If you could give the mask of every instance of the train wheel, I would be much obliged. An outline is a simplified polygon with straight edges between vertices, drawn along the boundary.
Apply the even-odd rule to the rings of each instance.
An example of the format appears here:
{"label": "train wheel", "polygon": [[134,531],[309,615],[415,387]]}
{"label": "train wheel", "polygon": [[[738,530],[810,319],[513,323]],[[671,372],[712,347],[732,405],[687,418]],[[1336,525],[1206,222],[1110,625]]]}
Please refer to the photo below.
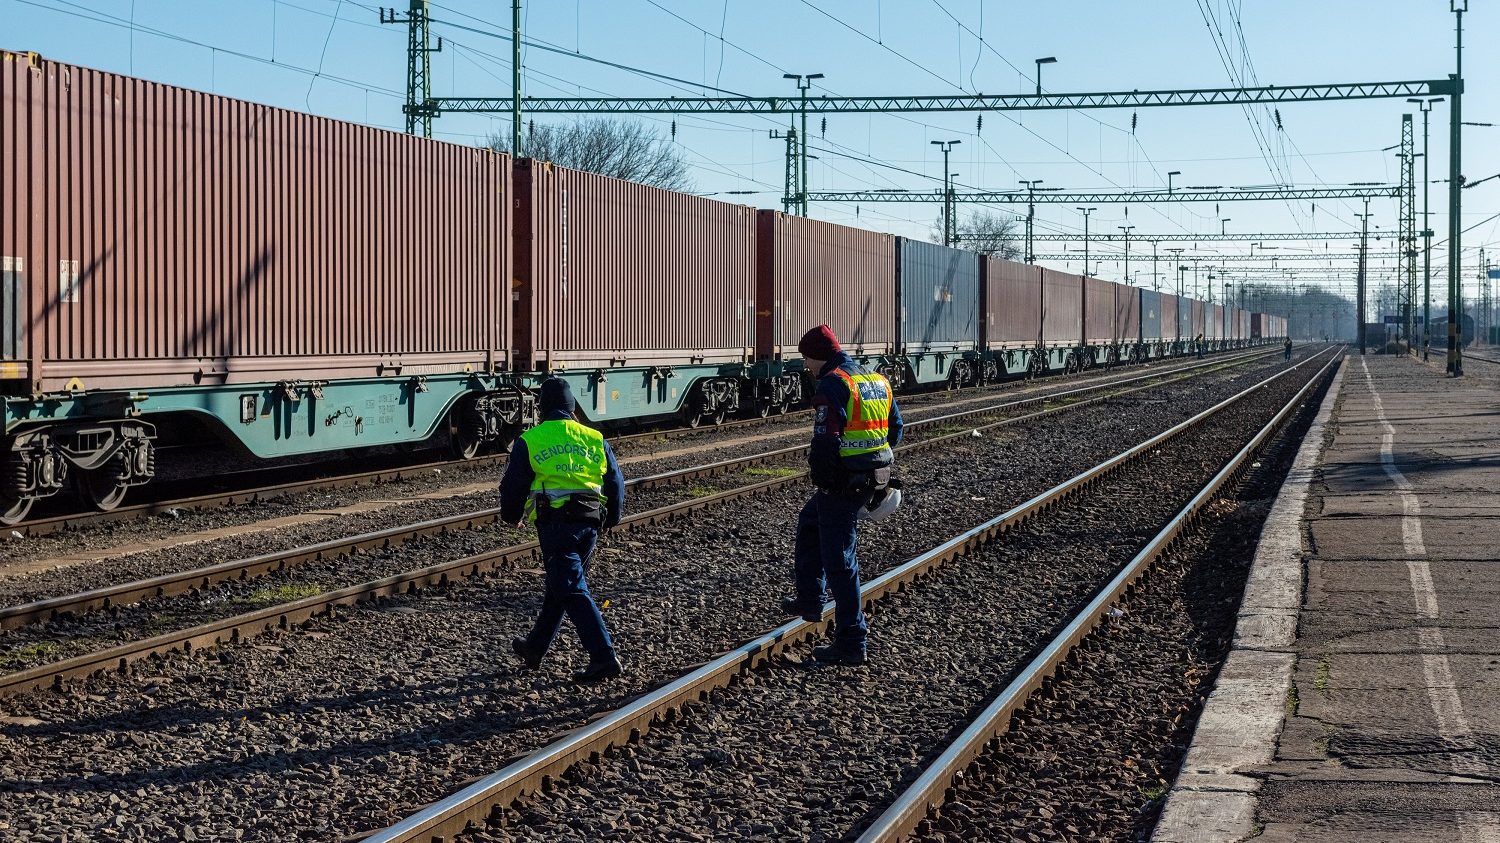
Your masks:
{"label": "train wheel", "polygon": [[687,427],[694,429],[699,428],[702,424],[705,418],[704,416],[696,412],[691,412],[686,416],[685,420]]}
{"label": "train wheel", "polygon": [[23,521],[30,509],[34,499],[30,498],[22,498],[18,500],[0,492],[0,525],[11,526]]}
{"label": "train wheel", "polygon": [[106,512],[116,509],[123,501],[130,486],[119,479],[119,472],[113,465],[114,459],[101,467],[91,470],[80,470],[75,475],[75,486],[81,499],[99,511]]}
{"label": "train wheel", "polygon": [[474,459],[481,451],[483,443],[472,428],[464,425],[459,417],[459,413],[455,412],[449,415],[449,442],[450,450],[454,458],[465,460]]}
{"label": "train wheel", "polygon": [[790,403],[785,401],[776,405],[776,411],[778,415],[785,415],[790,411],[791,407]]}
{"label": "train wheel", "polygon": [[722,425],[725,421],[727,417],[727,410],[721,409],[711,416],[712,424],[716,426]]}
{"label": "train wheel", "polygon": [[758,402],[756,408],[756,414],[759,418],[764,419],[770,415],[772,407],[769,403],[763,402]]}

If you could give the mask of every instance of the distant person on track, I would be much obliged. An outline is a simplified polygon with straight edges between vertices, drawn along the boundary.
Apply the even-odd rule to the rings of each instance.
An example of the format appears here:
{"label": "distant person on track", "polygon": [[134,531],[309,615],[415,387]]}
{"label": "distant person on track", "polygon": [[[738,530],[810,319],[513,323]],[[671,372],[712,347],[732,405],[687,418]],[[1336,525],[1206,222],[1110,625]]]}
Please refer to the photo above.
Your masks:
{"label": "distant person on track", "polygon": [[557,634],[564,614],[572,621],[591,660],[574,678],[582,682],[620,677],[624,670],[586,581],[586,570],[600,534],[619,523],[624,504],[624,479],[611,448],[599,432],[575,421],[576,402],[566,381],[549,377],[539,388],[540,423],[521,434],[514,444],[500,487],[502,520],[520,527],[528,520],[536,525],[544,569],[544,599],[537,621],[528,636],[512,640],[513,650],[527,668],[536,670]]}
{"label": "distant person on track", "polygon": [[1201,360],[1204,356],[1204,336],[1201,332],[1195,339],[1194,342],[1196,350],[1196,357]]}
{"label": "distant person on track", "polygon": [[1283,346],[1284,348],[1284,359],[1289,361],[1291,358],[1293,343],[1289,336],[1285,338]]}
{"label": "distant person on track", "polygon": [[863,616],[857,555],[857,531],[861,510],[884,498],[890,490],[894,446],[900,443],[903,424],[890,383],[882,375],[866,370],[844,352],[829,325],[820,325],[805,333],[798,345],[806,370],[814,375],[816,383],[812,405],[815,424],[808,458],[812,483],[818,487],[799,514],[795,538],[794,569],[796,595],[783,600],[782,610],[814,622],[821,617],[825,585],[836,603],[833,642],[815,648],[812,655],[821,662],[856,665],[866,662],[867,624]]}

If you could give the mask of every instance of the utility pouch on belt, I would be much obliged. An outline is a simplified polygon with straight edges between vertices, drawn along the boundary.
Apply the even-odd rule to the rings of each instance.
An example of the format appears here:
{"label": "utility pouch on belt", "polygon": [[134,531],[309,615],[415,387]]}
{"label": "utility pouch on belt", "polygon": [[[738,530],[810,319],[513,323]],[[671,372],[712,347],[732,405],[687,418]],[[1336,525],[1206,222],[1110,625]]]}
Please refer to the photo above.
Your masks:
{"label": "utility pouch on belt", "polygon": [[891,467],[887,466],[867,471],[853,472],[849,474],[847,492],[851,497],[871,499],[877,497],[883,497],[891,482]]}
{"label": "utility pouch on belt", "polygon": [[543,494],[535,494],[534,498],[538,523],[545,523],[556,520],[590,523],[598,525],[603,523],[605,515],[603,503],[597,499],[581,495],[570,495],[560,507],[552,506],[549,498]]}

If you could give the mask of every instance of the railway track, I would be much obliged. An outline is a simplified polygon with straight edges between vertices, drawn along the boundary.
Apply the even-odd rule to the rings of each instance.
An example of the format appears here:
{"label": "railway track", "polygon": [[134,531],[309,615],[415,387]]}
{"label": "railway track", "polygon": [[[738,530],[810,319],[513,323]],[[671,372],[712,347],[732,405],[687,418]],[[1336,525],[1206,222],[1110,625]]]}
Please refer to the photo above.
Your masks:
{"label": "railway track", "polygon": [[[56,685],[67,679],[119,668],[152,655],[196,650],[298,625],[338,607],[441,584],[537,560],[537,543],[530,541],[311,595],[31,667],[0,676],[0,696]],[[0,629],[14,630],[40,623],[182,595],[200,595],[212,586],[288,572],[299,566],[396,546],[416,539],[480,528],[498,523],[499,509],[491,508],[287,550],[41,600],[0,609]],[[907,429],[920,440],[902,446],[903,454],[967,438],[980,431],[1023,425],[1058,413],[1067,412],[1258,359],[1263,355],[1249,356],[1077,387],[944,413],[910,422]],[[786,470],[773,477],[670,503],[626,518],[617,529],[627,532],[655,525],[720,504],[801,482],[806,472]],[[629,480],[633,493],[673,486],[787,460],[806,452],[800,444]],[[975,423],[993,415],[1018,413],[997,421]],[[21,646],[35,649],[39,642],[34,639]]]}
{"label": "railway track", "polygon": [[[498,823],[518,821],[511,805],[525,798],[521,827],[506,828],[504,838],[547,837],[561,827],[586,837],[600,828],[573,812],[594,813],[596,798],[608,800],[611,817],[644,812],[659,828],[671,815],[649,809],[656,798],[712,812],[707,800],[724,798],[740,818],[750,818],[750,809],[714,787],[724,779],[744,779],[735,786],[759,788],[762,774],[785,785],[785,776],[747,772],[766,768],[737,759],[724,721],[706,715],[695,721],[696,742],[693,788],[685,789],[653,766],[643,773],[626,744],[640,744],[652,728],[679,721],[689,709],[722,707],[752,718],[770,693],[754,680],[754,668],[767,667],[825,630],[832,614],[831,607],[819,622],[791,621],[755,638],[537,750],[366,839],[385,843],[463,839],[466,833],[487,841]],[[952,778],[997,731],[1004,731],[1014,710],[1075,647],[1223,487],[1232,481],[1334,366],[1339,356],[1323,351],[1228,398],[869,581],[862,590],[865,606],[880,609],[899,593],[920,594],[926,578],[964,558],[983,552],[991,543],[1062,506],[1085,491],[1114,481],[1132,467],[1149,460],[1155,470],[1163,451],[1198,434],[1222,415],[1229,416],[1254,396],[1291,394],[1242,448],[1238,448],[1176,515],[1098,589],[1026,660],[994,704],[984,708],[971,727],[870,824],[867,839],[894,839],[912,831],[941,797]],[[555,785],[561,800],[570,787],[560,783],[580,763],[592,772],[581,774],[582,781],[606,778],[588,794],[567,796],[566,826],[549,826],[542,815]],[[838,705],[854,708],[879,679],[853,680]],[[812,713],[772,705],[769,717],[801,721]],[[1297,369],[1310,376],[1300,388],[1280,380]],[[795,751],[818,764],[818,749],[799,744]],[[823,773],[809,769],[805,784],[817,786]],[[819,675],[820,685],[839,680]],[[782,828],[784,834],[807,833],[803,830]],[[604,772],[628,765],[628,773]],[[840,739],[830,723],[828,737]]]}
{"label": "railway track", "polygon": [[[213,491],[195,491],[202,483],[175,482],[189,486],[189,493],[121,506],[105,512],[71,511],[26,520],[5,528],[25,536],[41,536],[62,531],[178,513],[214,509],[278,499],[294,495],[399,482],[446,471],[494,467],[504,464],[506,454],[489,454],[466,460],[436,460],[350,473],[333,473],[336,464],[320,463],[243,470],[213,476]],[[621,434],[609,439],[618,446],[633,442],[692,440],[735,430],[763,428],[800,420],[808,411],[800,410],[785,415],[737,419],[706,427],[682,427]],[[1007,381],[997,386],[980,388],[978,398],[966,389],[956,400],[953,393],[934,393],[902,397],[903,405],[921,406],[930,399],[947,403],[982,400],[984,396],[1035,387],[1030,381]],[[1208,364],[1272,353],[1256,349],[1186,365],[1171,365],[1161,373],[1180,371]],[[289,472],[308,475],[289,481],[284,476]],[[1150,372],[1160,361],[1140,367]],[[1101,379],[1113,376],[1105,370],[1101,370]]]}

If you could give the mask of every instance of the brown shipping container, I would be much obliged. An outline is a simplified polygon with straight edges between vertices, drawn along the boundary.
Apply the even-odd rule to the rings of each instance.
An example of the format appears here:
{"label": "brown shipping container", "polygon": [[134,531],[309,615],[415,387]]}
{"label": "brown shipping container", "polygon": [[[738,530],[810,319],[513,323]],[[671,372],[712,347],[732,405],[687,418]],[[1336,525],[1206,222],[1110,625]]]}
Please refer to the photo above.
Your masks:
{"label": "brown shipping container", "polygon": [[1044,268],[1042,274],[1044,288],[1043,303],[1043,342],[1048,345],[1078,345],[1082,340],[1083,280],[1081,276]]}
{"label": "brown shipping container", "polygon": [[1039,267],[987,256],[983,260],[985,300],[985,336],[988,349],[1034,347],[1041,341],[1043,313],[1043,290],[1042,271]]}
{"label": "brown shipping container", "polygon": [[1202,334],[1206,339],[1209,335],[1206,328],[1206,303],[1195,299],[1190,299],[1192,324],[1184,332],[1184,337],[1188,339],[1195,339]]}
{"label": "brown shipping container", "polygon": [[806,330],[821,323],[830,325],[844,347],[856,354],[878,355],[894,353],[896,340],[895,283],[895,237],[887,235],[763,209],[757,213],[756,355],[763,359],[797,358],[797,342]]}
{"label": "brown shipping container", "polygon": [[1115,283],[1095,278],[1086,278],[1084,288],[1084,338],[1086,343],[1112,343],[1117,336],[1115,325]]}
{"label": "brown shipping container", "polygon": [[1139,288],[1127,285],[1115,284],[1115,341],[1129,343],[1138,342],[1141,338],[1141,300]]}
{"label": "brown shipping container", "polygon": [[1161,324],[1161,339],[1169,341],[1178,339],[1179,315],[1178,296],[1164,293],[1160,296]]}
{"label": "brown shipping container", "polygon": [[24,272],[25,344],[19,363],[0,363],[0,375],[31,378],[33,389],[57,390],[76,377],[87,387],[160,386],[451,372],[508,366],[511,331],[506,290],[509,274],[510,161],[507,156],[6,52],[0,70],[0,180],[7,194],[0,206],[0,257]]}
{"label": "brown shipping container", "polygon": [[598,368],[679,363],[691,359],[709,364],[747,361],[753,352],[755,277],[755,209],[523,159],[516,164],[516,342],[521,369]]}
{"label": "brown shipping container", "polygon": [[1206,321],[1205,337],[1209,339],[1224,339],[1224,307],[1220,304],[1210,304],[1206,311]]}

